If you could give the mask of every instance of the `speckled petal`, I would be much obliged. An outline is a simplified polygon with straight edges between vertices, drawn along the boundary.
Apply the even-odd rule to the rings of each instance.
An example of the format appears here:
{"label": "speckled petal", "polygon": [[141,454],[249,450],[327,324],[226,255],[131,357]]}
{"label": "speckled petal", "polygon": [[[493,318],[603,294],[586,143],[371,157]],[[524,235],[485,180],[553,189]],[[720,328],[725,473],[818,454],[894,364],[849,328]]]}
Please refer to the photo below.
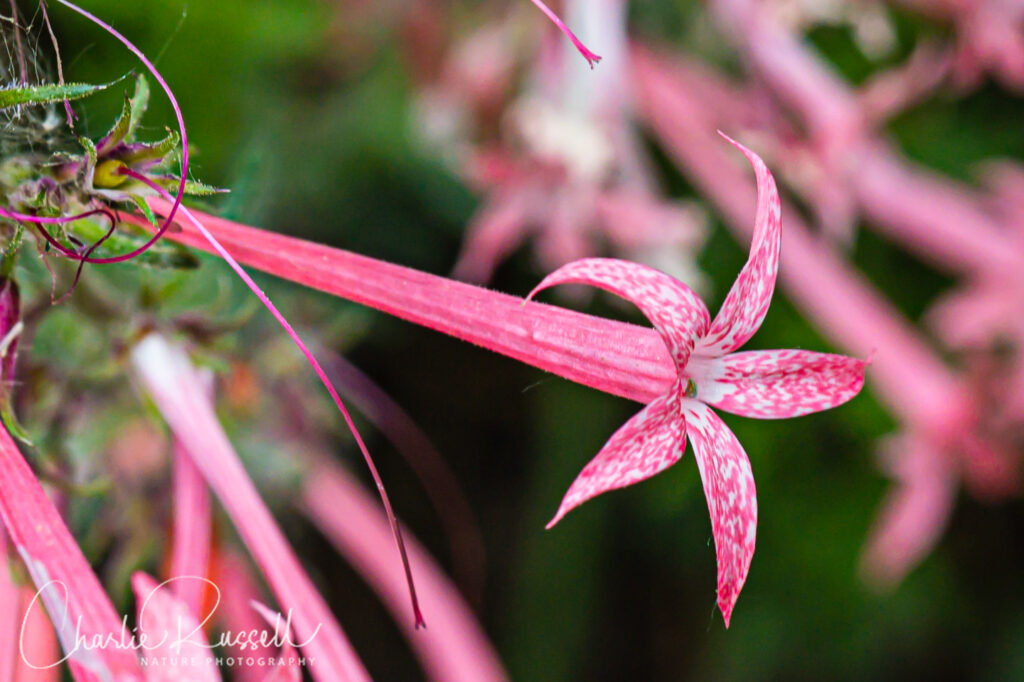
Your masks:
{"label": "speckled petal", "polygon": [[755,169],[758,192],[754,234],[748,261],[741,271],[706,336],[698,343],[697,350],[703,355],[719,356],[737,349],[750,339],[760,326],[766,314],[772,297],[778,268],[781,232],[781,205],[775,181],[763,161],[753,152],[731,139],[725,137],[746,156]]}
{"label": "speckled petal", "polygon": [[845,356],[798,350],[769,350],[734,353],[708,362],[705,378],[694,377],[698,399],[724,411],[751,418],[772,419],[796,417],[836,407],[857,395],[863,386],[866,361]]}
{"label": "speckled petal", "polygon": [[717,602],[727,627],[736,601],[746,579],[755,546],[757,511],[755,484],[747,455],[733,433],[709,407],[697,401],[685,400],[682,406],[686,418],[710,513],[718,566]]}
{"label": "speckled petal", "polygon": [[686,285],[654,268],[622,260],[599,258],[590,258],[572,262],[551,273],[529,294],[529,299],[541,290],[558,284],[573,283],[587,284],[609,291],[634,303],[650,321],[663,338],[679,368],[684,368],[695,343],[708,329],[710,318],[704,302]]}
{"label": "speckled petal", "polygon": [[551,528],[570,510],[601,493],[633,484],[656,475],[681,459],[685,448],[686,425],[680,414],[678,385],[668,394],[656,399],[629,420],[613,435],[594,459],[586,465],[566,494],[556,515],[546,528]]}

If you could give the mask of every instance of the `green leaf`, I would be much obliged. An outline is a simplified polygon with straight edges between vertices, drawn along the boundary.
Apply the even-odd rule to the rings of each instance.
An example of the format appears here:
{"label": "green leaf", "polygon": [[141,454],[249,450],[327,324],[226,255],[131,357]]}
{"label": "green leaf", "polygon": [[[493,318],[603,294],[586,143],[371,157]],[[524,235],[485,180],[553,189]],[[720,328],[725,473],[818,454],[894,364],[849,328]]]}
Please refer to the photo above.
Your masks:
{"label": "green leaf", "polygon": [[[184,194],[192,196],[208,196],[230,192],[230,190],[211,186],[200,182],[188,180],[185,184],[184,189]],[[177,193],[180,185],[180,178],[169,176],[160,176],[153,179],[168,191],[172,193]]]}
{"label": "green leaf", "polygon": [[101,91],[113,85],[112,83],[97,85],[78,83],[70,83],[65,85],[49,84],[0,89],[0,109],[25,104],[40,104],[68,100],[80,99]]}
{"label": "green leaf", "polygon": [[131,199],[148,220],[155,228],[159,228],[159,223],[157,218],[152,209],[143,197],[136,195],[131,195]]}
{"label": "green leaf", "polygon": [[168,129],[168,135],[162,140],[152,143],[131,144],[123,154],[119,152],[117,158],[130,166],[143,162],[161,160],[178,146],[179,138],[178,132]]}
{"label": "green leaf", "polygon": [[3,253],[2,258],[0,258],[0,277],[9,278],[17,259],[18,253],[20,249],[24,233],[24,223],[18,221],[15,225],[14,233]]}
{"label": "green leaf", "polygon": [[97,150],[95,144],[88,138],[81,136],[78,140],[86,153],[86,164],[78,170],[79,176],[86,187],[91,187],[92,185],[98,158]]}
{"label": "green leaf", "polygon": [[147,80],[144,75],[138,74],[136,78],[135,92],[130,101],[131,111],[131,120],[126,138],[131,140],[149,106],[150,92]]}
{"label": "green leaf", "polygon": [[186,181],[184,191],[185,194],[192,196],[208,196],[216,194],[229,193],[229,189],[213,187],[200,182],[192,181]]}
{"label": "green leaf", "polygon": [[126,95],[122,112],[114,126],[100,142],[97,149],[97,154],[102,155],[108,152],[124,139],[130,130],[132,119],[132,104],[130,99]]}
{"label": "green leaf", "polygon": [[18,440],[28,446],[32,446],[33,444],[28,434],[17,419],[12,406],[10,396],[6,393],[0,396],[0,417],[9,433]]}
{"label": "green leaf", "polygon": [[94,168],[97,162],[98,156],[96,145],[89,138],[83,137],[79,137],[79,142],[86,152],[88,159],[88,168]]}

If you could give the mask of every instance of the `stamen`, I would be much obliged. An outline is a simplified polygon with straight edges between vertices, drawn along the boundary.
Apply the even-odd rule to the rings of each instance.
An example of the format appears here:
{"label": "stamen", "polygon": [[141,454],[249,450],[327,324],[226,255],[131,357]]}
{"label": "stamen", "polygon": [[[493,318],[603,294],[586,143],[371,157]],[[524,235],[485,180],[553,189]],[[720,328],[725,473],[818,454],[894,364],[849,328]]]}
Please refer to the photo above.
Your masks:
{"label": "stamen", "polygon": [[589,50],[564,23],[542,0],[531,0],[535,5],[566,35],[576,48],[587,61],[592,70],[594,65],[601,61],[602,57]]}
{"label": "stamen", "polygon": [[688,398],[695,399],[697,396],[697,385],[691,378],[687,378],[686,381],[685,391],[685,396]]}

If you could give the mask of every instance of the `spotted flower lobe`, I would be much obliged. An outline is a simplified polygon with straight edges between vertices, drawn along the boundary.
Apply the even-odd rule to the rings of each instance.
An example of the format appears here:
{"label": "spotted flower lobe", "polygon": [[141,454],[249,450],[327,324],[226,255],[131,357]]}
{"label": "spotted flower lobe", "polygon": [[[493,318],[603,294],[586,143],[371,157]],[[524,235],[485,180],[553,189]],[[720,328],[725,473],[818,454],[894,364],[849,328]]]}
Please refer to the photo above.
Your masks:
{"label": "spotted flower lobe", "polygon": [[736,601],[746,579],[754,552],[757,520],[757,504],[755,486],[751,468],[747,455],[734,435],[717,414],[703,403],[693,400],[686,400],[683,407],[710,514],[718,568],[717,601],[727,628]]}
{"label": "spotted flower lobe", "polygon": [[698,344],[697,353],[709,356],[719,356],[737,349],[749,340],[760,326],[766,315],[773,293],[777,275],[781,237],[781,205],[776,184],[766,165],[755,153],[723,134],[725,138],[745,155],[754,168],[758,192],[754,232],[749,259],[738,276],[706,335]]}
{"label": "spotted flower lobe", "polygon": [[681,459],[684,453],[686,440],[686,424],[680,416],[679,396],[668,394],[654,400],[624,424],[608,441],[595,458],[586,465],[567,492],[555,516],[546,526],[549,530],[567,513],[584,502],[604,492],[628,486],[656,475]]}
{"label": "spotted flower lobe", "polygon": [[681,370],[686,364],[697,340],[706,333],[709,323],[709,313],[703,301],[686,285],[658,270],[631,262],[604,258],[588,258],[569,263],[550,274],[529,294],[528,300],[542,290],[555,285],[571,283],[586,284],[606,290],[628,300],[637,306],[663,338],[677,366]]}
{"label": "spotted flower lobe", "polygon": [[761,350],[734,353],[709,361],[705,374],[698,379],[700,400],[723,411],[746,417],[764,419],[792,418],[830,409],[846,402],[858,394],[863,386],[867,361],[846,356],[799,350]]}

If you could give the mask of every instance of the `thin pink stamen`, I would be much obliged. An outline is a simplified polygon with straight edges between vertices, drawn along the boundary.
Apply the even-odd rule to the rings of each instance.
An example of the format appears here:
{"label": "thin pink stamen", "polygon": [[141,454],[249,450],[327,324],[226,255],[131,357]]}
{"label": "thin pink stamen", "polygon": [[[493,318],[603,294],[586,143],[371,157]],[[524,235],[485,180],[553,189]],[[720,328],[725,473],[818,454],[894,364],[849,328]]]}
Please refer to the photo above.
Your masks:
{"label": "thin pink stamen", "polygon": [[[304,356],[330,395],[352,434],[371,474],[385,508],[404,568],[413,610],[415,628],[426,627],[417,596],[410,564],[399,525],[380,475],[365,444],[341,398],[318,361],[291,325],[250,276],[210,232],[182,205],[180,211],[203,236],[258,298],[279,323]],[[147,177],[123,166],[119,172],[142,182],[153,189],[165,200],[172,200],[169,192]]]}
{"label": "thin pink stamen", "polygon": [[567,37],[586,60],[591,68],[601,61],[602,57],[588,49],[555,13],[541,0],[531,0],[558,28]]}

